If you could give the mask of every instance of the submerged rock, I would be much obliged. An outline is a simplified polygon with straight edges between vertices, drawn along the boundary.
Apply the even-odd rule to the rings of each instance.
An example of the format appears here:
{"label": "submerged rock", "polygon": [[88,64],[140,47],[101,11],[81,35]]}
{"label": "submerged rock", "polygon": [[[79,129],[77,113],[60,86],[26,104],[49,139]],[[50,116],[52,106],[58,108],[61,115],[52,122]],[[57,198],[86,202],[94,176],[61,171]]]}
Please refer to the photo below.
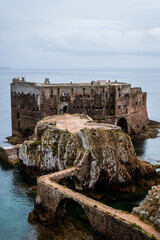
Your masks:
{"label": "submerged rock", "polygon": [[82,119],[78,116],[63,115],[57,116],[39,122],[36,128],[35,135],[35,139],[31,141],[25,141],[21,146],[19,152],[19,157],[25,166],[36,168],[42,172],[52,172],[61,170],[71,166],[75,166],[79,168],[79,172],[77,176],[78,181],[83,190],[96,190],[122,192],[135,192],[139,189],[146,188],[155,184],[157,180],[157,174],[154,168],[150,165],[138,159],[131,141],[130,137],[117,127],[103,124],[87,124],[87,119]]}

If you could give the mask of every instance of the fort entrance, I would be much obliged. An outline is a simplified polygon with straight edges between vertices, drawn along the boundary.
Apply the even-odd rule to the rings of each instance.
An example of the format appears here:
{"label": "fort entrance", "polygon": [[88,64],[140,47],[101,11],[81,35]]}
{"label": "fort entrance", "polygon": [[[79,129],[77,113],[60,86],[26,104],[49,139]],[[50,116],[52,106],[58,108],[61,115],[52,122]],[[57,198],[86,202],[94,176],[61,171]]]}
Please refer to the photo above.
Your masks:
{"label": "fort entrance", "polygon": [[127,120],[125,118],[121,118],[120,120],[119,118],[119,122],[118,120],[117,126],[121,127],[121,128],[124,132],[128,133],[128,127]]}
{"label": "fort entrance", "polygon": [[64,106],[63,107],[63,113],[67,113],[68,111],[68,106],[66,105]]}

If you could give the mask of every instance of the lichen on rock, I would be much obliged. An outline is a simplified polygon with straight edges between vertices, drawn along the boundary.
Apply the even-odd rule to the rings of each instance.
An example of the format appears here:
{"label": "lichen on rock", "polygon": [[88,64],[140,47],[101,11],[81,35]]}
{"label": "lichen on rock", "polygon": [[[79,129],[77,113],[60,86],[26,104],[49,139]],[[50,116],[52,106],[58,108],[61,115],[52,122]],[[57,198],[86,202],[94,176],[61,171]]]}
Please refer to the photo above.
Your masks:
{"label": "lichen on rock", "polygon": [[[136,187],[141,188],[154,185],[156,181],[156,171],[152,166],[138,159],[131,141],[130,137],[118,128],[107,127],[94,124],[88,126],[84,124],[84,119],[80,119],[70,124],[79,124],[79,128],[76,125],[77,131],[71,131],[75,128],[71,125],[71,129],[65,129],[65,120],[62,115],[60,120],[54,116],[53,121],[57,124],[52,124],[51,122],[41,121],[36,128],[35,135],[35,139],[31,141],[25,141],[21,146],[19,152],[19,156],[24,165],[38,168],[42,173],[47,171],[48,172],[61,170],[71,166],[75,166],[79,168],[77,176],[78,180],[83,188],[83,190],[94,190],[103,188],[103,191],[107,191],[107,189],[118,191],[134,192]],[[62,128],[58,127],[60,123]]]}
{"label": "lichen on rock", "polygon": [[140,216],[141,219],[145,219],[150,221],[151,223],[156,224],[154,225],[160,229],[160,185],[157,186],[152,186],[151,190],[149,190],[147,195],[144,200],[139,207],[134,207],[133,209],[133,213],[135,213]]}

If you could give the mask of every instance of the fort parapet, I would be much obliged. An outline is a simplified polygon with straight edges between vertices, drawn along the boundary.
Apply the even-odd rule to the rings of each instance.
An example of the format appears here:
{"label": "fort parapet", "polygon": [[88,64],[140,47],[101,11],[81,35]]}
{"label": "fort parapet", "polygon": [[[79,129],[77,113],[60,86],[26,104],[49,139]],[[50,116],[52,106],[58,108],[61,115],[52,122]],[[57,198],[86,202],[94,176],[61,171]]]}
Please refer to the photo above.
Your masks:
{"label": "fort parapet", "polygon": [[103,122],[120,126],[125,131],[129,133],[133,132],[138,134],[141,130],[148,120],[146,101],[147,94],[139,87],[135,88],[131,88],[131,84],[119,82],[109,82],[102,80],[93,81],[90,83],[73,83],[71,82],[67,84],[51,84],[48,78],[42,83],[26,82],[24,78],[21,80],[14,78],[11,84],[11,98],[12,120],[12,134],[16,133],[17,131],[23,133],[25,136],[33,133],[36,123],[44,117],[59,114],[69,113],[73,114],[77,113],[87,115],[97,122]]}

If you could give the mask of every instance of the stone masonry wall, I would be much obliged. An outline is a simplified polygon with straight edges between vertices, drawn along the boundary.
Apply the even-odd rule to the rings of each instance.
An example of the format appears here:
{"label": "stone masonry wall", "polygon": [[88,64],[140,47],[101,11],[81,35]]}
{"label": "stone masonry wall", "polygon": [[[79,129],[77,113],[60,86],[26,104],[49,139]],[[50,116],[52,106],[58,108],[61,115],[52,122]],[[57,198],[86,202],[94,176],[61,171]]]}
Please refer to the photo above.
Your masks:
{"label": "stone masonry wall", "polygon": [[88,115],[98,122],[106,122],[112,124],[117,124],[120,119],[123,118],[127,121],[127,132],[135,131],[135,133],[139,132],[148,120],[146,105],[146,93],[142,92],[141,88],[131,88],[131,84],[119,83],[107,83],[99,84],[98,80],[97,83],[85,84],[40,84],[18,81],[14,81],[11,85],[11,96],[12,118],[12,128],[13,132],[18,131],[23,133],[29,130],[33,131],[36,124],[39,120],[47,116],[58,114],[68,113],[72,114],[76,113]]}
{"label": "stone masonry wall", "polygon": [[[145,234],[141,231],[135,228],[123,220],[118,218],[105,210],[103,210],[103,204],[101,210],[101,204],[94,200],[88,198],[84,196],[69,189],[65,189],[65,192],[60,190],[64,187],[57,184],[54,188],[50,184],[46,184],[39,180],[38,183],[38,191],[36,201],[36,206],[40,205],[52,214],[54,219],[59,216],[57,211],[62,201],[65,203],[65,199],[71,199],[75,201],[83,208],[86,213],[88,217],[94,233],[98,237],[95,239],[122,240],[149,240],[150,238]],[[62,218],[62,214],[63,210],[61,204],[60,210]]]}

